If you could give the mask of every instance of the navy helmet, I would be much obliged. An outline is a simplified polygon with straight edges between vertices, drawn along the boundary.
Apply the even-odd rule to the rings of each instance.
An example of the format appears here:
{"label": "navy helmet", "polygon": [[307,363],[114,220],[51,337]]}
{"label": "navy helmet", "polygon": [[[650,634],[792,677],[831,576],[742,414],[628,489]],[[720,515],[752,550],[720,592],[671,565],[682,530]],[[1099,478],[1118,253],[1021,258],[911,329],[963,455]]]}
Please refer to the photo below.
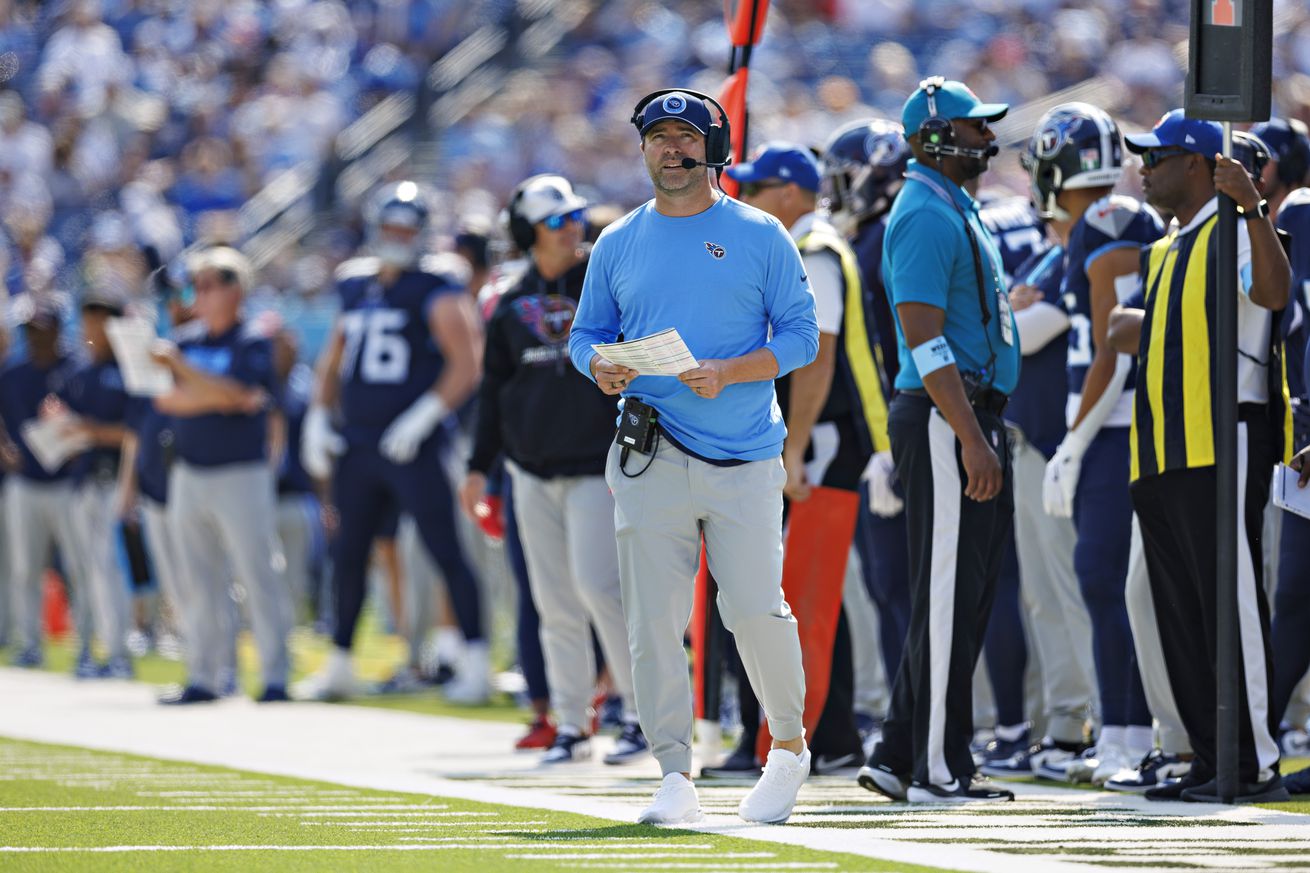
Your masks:
{"label": "navy helmet", "polygon": [[1250,132],[1260,138],[1270,149],[1273,157],[1277,162],[1277,177],[1283,185],[1294,189],[1305,184],[1307,174],[1310,173],[1310,132],[1301,120],[1276,117],[1253,126]]}
{"label": "navy helmet", "polygon": [[876,219],[888,211],[904,183],[904,175],[911,153],[900,124],[882,119],[871,118],[847,123],[832,134],[822,148],[820,194],[835,222],[845,233],[852,233],[862,223]]}
{"label": "navy helmet", "polygon": [[1259,137],[1253,133],[1242,131],[1234,131],[1232,135],[1232,157],[1242,164],[1257,186],[1261,185],[1262,176],[1265,168],[1272,156],[1269,146]]}
{"label": "navy helmet", "polygon": [[[388,265],[405,268],[417,262],[432,212],[425,193],[416,182],[403,181],[386,186],[374,195],[373,202],[366,215],[368,243],[373,253]],[[408,243],[383,234],[382,229],[388,227],[402,228],[416,231]]]}
{"label": "navy helmet", "polygon": [[1020,163],[1029,174],[1033,203],[1043,219],[1065,219],[1068,215],[1055,204],[1060,191],[1112,186],[1117,183],[1122,173],[1123,163],[1122,139],[1117,125],[1105,111],[1086,103],[1072,102],[1054,107],[1042,117],[1026,149],[1020,156]]}

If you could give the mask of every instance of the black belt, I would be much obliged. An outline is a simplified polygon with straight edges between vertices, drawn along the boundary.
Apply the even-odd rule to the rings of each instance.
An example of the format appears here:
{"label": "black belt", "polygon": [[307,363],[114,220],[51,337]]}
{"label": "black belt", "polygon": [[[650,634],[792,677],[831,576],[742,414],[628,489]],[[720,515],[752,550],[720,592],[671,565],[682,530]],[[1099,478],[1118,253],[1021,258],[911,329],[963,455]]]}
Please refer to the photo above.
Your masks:
{"label": "black belt", "polygon": [[[1003,413],[1009,399],[1007,395],[995,389],[984,388],[976,390],[970,399],[970,403],[976,410],[999,416]],[[931,395],[924,389],[900,389],[898,393],[910,396],[922,398],[932,401]]]}

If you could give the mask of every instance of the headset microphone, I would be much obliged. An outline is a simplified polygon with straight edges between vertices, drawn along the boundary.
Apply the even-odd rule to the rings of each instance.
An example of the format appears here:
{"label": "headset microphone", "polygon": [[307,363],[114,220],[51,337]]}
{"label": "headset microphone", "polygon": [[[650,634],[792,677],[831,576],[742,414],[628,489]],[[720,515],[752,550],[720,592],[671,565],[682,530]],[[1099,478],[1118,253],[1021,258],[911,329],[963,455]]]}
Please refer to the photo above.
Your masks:
{"label": "headset microphone", "polygon": [[684,157],[681,161],[681,167],[689,170],[698,167],[713,167],[717,168],[726,166],[732,161],[716,162],[705,162],[697,161],[689,157]]}

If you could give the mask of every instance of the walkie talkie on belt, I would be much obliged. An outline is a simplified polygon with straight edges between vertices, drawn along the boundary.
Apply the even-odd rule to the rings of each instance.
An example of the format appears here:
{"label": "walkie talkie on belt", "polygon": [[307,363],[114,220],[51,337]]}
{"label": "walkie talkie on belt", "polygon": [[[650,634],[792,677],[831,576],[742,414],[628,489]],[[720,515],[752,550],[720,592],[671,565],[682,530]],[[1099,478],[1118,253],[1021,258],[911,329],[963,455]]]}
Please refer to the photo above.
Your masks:
{"label": "walkie talkie on belt", "polygon": [[620,470],[626,476],[640,475],[646,468],[635,474],[629,474],[623,469],[630,452],[635,451],[641,454],[653,457],[658,436],[658,413],[655,408],[633,397],[625,397],[615,441],[621,447]]}

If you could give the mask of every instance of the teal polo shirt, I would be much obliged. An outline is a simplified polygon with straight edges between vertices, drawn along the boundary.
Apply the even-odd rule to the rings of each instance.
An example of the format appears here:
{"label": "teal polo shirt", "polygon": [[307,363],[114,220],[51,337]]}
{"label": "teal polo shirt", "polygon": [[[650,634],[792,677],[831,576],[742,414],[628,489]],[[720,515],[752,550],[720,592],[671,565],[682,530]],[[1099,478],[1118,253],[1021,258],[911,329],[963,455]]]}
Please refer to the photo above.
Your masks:
{"label": "teal polo shirt", "polygon": [[[1013,344],[1004,343],[996,291],[1004,290],[1002,260],[994,240],[979,218],[979,204],[959,186],[926,165],[911,160],[907,170],[907,180],[890,211],[883,250],[882,275],[895,314],[900,368],[894,384],[898,390],[923,388],[922,380],[905,340],[896,305],[909,302],[924,303],[946,311],[944,334],[961,371],[983,374],[991,353],[995,353],[993,388],[1009,395],[1017,385],[1021,355],[1018,332],[1010,315]],[[982,260],[985,300],[992,316],[986,330],[983,326],[974,262],[964,224],[966,219],[973,228]]]}

